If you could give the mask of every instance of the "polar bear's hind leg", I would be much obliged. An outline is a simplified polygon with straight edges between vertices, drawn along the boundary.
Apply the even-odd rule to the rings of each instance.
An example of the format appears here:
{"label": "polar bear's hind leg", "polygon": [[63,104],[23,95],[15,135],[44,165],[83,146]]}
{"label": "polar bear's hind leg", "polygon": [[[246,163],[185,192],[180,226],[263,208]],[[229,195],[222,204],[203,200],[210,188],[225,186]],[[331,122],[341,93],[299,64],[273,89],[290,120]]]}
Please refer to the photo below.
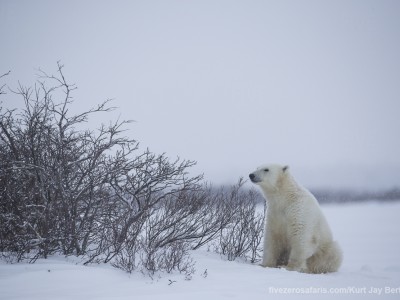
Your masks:
{"label": "polar bear's hind leg", "polygon": [[343,258],[342,251],[339,246],[334,240],[328,244],[322,245],[319,248],[316,253],[314,253],[311,257],[307,259],[307,266],[309,273],[313,273],[317,274],[335,272],[339,269]]}

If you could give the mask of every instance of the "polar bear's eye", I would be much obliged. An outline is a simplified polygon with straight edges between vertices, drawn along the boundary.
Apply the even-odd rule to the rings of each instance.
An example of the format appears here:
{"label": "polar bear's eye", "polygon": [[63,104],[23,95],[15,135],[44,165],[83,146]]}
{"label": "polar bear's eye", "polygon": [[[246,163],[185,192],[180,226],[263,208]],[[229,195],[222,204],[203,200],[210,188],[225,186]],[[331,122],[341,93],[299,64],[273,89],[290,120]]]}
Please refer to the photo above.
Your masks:
{"label": "polar bear's eye", "polygon": [[269,169],[267,168],[268,169],[264,169],[264,172],[269,172]]}

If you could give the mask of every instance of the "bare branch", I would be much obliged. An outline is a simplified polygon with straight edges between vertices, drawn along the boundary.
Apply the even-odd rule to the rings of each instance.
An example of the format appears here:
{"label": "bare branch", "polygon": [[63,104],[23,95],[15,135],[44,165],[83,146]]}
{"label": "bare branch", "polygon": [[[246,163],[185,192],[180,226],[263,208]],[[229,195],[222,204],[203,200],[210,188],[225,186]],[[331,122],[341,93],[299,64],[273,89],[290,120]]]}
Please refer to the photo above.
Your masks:
{"label": "bare branch", "polygon": [[[4,84],[0,86],[0,95],[5,94],[7,93],[2,90],[6,87],[6,84]],[[2,75],[0,75],[0,79],[4,77],[9,75],[11,72],[12,71],[9,71],[7,72]]]}

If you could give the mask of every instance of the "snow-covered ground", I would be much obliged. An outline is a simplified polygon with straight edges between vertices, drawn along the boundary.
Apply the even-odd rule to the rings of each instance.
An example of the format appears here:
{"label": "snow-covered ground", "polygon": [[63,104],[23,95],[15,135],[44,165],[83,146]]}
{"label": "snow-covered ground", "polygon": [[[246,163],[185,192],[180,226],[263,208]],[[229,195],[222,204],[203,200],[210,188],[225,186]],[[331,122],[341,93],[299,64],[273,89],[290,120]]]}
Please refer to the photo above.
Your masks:
{"label": "snow-covered ground", "polygon": [[196,262],[196,272],[191,280],[185,280],[184,276],[179,274],[166,274],[153,280],[138,273],[130,275],[112,267],[94,265],[86,267],[75,263],[72,258],[55,257],[45,260],[39,260],[34,264],[21,263],[11,265],[0,261],[0,299],[52,299],[86,299],[161,299],[166,300],[191,299],[276,299],[305,298],[324,299],[339,296],[350,299],[363,298],[383,298],[400,299],[400,203],[362,203],[364,204],[324,205],[323,210],[327,217],[336,238],[344,250],[344,262],[339,272],[325,275],[313,275],[287,271],[283,269],[267,269],[241,261],[230,262],[222,259],[219,255],[205,250],[194,251],[192,255]]}

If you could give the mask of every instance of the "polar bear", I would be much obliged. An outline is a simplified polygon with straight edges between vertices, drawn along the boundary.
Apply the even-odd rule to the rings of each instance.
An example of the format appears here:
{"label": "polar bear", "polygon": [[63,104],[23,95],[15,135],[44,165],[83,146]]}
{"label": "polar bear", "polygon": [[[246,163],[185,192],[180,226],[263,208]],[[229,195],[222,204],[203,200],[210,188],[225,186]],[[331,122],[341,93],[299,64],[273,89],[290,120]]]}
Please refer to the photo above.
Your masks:
{"label": "polar bear", "polygon": [[288,270],[293,270],[308,273],[325,273],[337,271],[342,261],[342,252],[338,244],[333,240],[331,231],[315,197],[306,189],[297,183],[286,166],[273,164],[262,166],[249,175],[251,181],[261,187],[267,202],[267,208],[264,235],[264,249],[262,267],[277,267],[284,266]]}

